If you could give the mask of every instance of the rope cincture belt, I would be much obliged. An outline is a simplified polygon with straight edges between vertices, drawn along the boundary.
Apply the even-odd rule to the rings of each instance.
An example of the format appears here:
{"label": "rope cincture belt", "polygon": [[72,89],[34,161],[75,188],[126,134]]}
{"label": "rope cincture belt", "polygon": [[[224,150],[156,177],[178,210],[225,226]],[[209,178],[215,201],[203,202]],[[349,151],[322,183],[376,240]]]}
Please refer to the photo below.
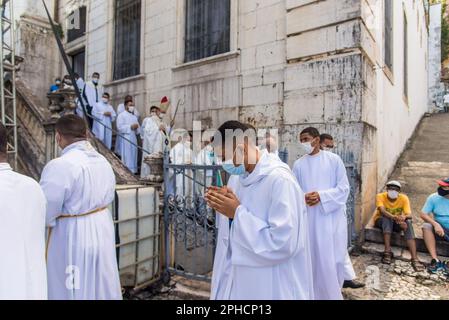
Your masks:
{"label": "rope cincture belt", "polygon": [[[64,219],[79,218],[84,217],[98,213],[108,209],[108,207],[101,207],[83,214],[75,215],[61,215],[56,218],[56,220]],[[48,252],[50,240],[52,233],[53,227],[49,228],[49,229],[46,247],[46,251],[45,255],[46,257],[46,261],[48,261]]]}

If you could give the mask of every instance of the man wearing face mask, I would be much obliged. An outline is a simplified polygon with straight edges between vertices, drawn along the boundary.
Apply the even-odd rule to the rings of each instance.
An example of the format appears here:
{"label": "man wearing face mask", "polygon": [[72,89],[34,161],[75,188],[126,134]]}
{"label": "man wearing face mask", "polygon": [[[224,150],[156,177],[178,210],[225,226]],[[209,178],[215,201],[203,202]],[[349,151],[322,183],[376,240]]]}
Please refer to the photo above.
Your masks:
{"label": "man wearing face mask", "polygon": [[144,119],[141,129],[142,135],[143,145],[143,149],[141,169],[141,177],[143,178],[147,177],[151,174],[149,166],[145,162],[145,157],[152,154],[157,153],[162,153],[164,144],[164,138],[166,130],[165,126],[161,120],[161,110],[156,106],[152,106],[150,110],[150,116]]}
{"label": "man wearing face mask", "polygon": [[230,121],[223,124],[214,136],[213,145],[215,154],[223,160],[223,169],[231,175],[227,187],[211,187],[205,197],[209,206],[217,211],[218,238],[213,271],[211,299],[216,300],[309,300],[314,298],[312,283],[312,268],[310,256],[308,236],[308,223],[303,194],[288,166],[280,161],[276,155],[260,150],[256,145],[256,134],[254,128],[236,121]]}
{"label": "man wearing face mask", "polygon": [[[344,281],[343,288],[358,289],[365,287],[365,284],[362,283],[355,280],[356,276],[351,259],[348,252],[345,259],[344,276]],[[321,150],[329,152],[333,152],[335,146],[333,137],[329,134],[324,133],[320,135]]]}
{"label": "man wearing face mask", "polygon": [[62,88],[62,83],[61,78],[57,78],[56,77],[55,82],[50,88],[49,92],[52,93],[57,91]]}
{"label": "man wearing face mask", "polygon": [[320,135],[320,139],[321,149],[325,151],[333,152],[334,147],[334,140],[332,136],[328,134],[325,133]]}
{"label": "man wearing face mask", "polygon": [[96,104],[95,105],[92,111],[93,116],[95,117],[92,131],[96,138],[103,142],[110,150],[112,146],[112,124],[116,118],[116,114],[114,109],[109,103],[110,96],[109,93],[104,93],[102,97],[102,101]]}
{"label": "man wearing face mask", "polygon": [[377,195],[376,202],[377,211],[374,218],[375,226],[379,228],[383,231],[384,239],[385,251],[381,262],[385,264],[390,264],[393,256],[390,243],[391,241],[391,234],[394,232],[399,232],[403,231],[412,259],[412,266],[416,272],[423,271],[423,267],[419,261],[417,256],[415,236],[412,221],[411,211],[409,199],[405,194],[401,193],[401,184],[397,181],[389,181],[386,186],[386,192]]}
{"label": "man wearing face mask", "polygon": [[67,115],[59,118],[55,126],[57,143],[62,150],[62,156],[53,160],[46,165],[43,171],[40,183],[47,200],[46,224],[49,229],[47,244],[48,293],[50,300],[101,300],[122,299],[120,282],[116,257],[114,228],[111,214],[107,208],[114,201],[116,181],[113,169],[106,159],[95,150],[87,140],[87,128],[84,120],[75,115]]}
{"label": "man wearing face mask", "polygon": [[92,75],[92,80],[85,83],[82,94],[87,111],[88,115],[88,120],[90,128],[92,128],[93,122],[92,115],[92,111],[95,104],[99,103],[103,94],[103,87],[99,84],[100,74],[95,71]]}
{"label": "man wearing face mask", "polygon": [[436,249],[436,240],[441,241],[449,242],[449,178],[438,180],[438,187],[437,192],[429,196],[422,210],[421,217],[424,221],[423,230],[423,237],[427,248],[432,259],[429,269],[430,272],[435,272],[439,270],[449,273],[449,269],[448,262],[443,262],[438,259]]}
{"label": "man wearing face mask", "polygon": [[324,300],[339,300],[343,299],[341,290],[344,283],[347,252],[348,234],[347,230],[346,203],[350,192],[350,188],[344,163],[338,155],[320,149],[320,134],[316,128],[310,127],[303,130],[299,136],[301,144],[306,154],[294,163],[293,171],[299,184],[305,193],[305,198],[309,220],[309,232],[312,257],[314,290],[317,299]]}
{"label": "man wearing face mask", "polygon": [[120,147],[120,154],[123,162],[133,174],[136,174],[138,170],[138,164],[137,160],[138,154],[137,142],[137,137],[140,133],[140,126],[137,118],[134,114],[135,108],[133,100],[127,100],[125,107],[126,111],[119,114],[117,118],[117,129],[121,136],[127,139],[121,140]]}

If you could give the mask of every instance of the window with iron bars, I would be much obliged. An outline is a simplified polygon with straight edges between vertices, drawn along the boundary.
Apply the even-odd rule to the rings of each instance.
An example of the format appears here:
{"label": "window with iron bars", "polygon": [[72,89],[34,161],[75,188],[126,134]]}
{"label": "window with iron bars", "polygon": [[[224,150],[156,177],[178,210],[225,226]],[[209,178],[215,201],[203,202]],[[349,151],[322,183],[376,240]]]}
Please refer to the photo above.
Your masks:
{"label": "window with iron bars", "polygon": [[85,6],[79,8],[68,16],[68,20],[67,41],[71,42],[85,35],[86,29],[86,13],[87,11]]}
{"label": "window with iron bars", "polygon": [[385,66],[389,68],[392,73],[393,71],[393,48],[394,44],[393,37],[393,0],[385,0],[384,5],[385,12],[384,13],[384,62]]}
{"label": "window with iron bars", "polygon": [[141,37],[141,0],[115,0],[115,33],[113,79],[118,80],[138,75],[140,72],[140,51]]}
{"label": "window with iron bars", "polygon": [[185,36],[185,50],[184,61],[189,62],[220,54],[225,53],[230,51],[230,22],[231,0],[186,0],[186,13]]}

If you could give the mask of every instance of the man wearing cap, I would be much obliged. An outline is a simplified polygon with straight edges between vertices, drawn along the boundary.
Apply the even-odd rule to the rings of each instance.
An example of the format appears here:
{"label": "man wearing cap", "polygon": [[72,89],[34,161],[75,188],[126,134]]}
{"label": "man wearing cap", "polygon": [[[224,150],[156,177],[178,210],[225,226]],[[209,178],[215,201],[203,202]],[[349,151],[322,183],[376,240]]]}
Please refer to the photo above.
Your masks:
{"label": "man wearing cap", "polygon": [[438,187],[437,192],[429,196],[422,210],[421,217],[424,221],[423,230],[423,237],[427,248],[432,259],[429,269],[430,272],[435,272],[441,270],[448,272],[449,270],[447,263],[438,260],[436,249],[436,240],[449,242],[449,178],[448,178],[438,181]]}
{"label": "man wearing cap", "polygon": [[412,259],[412,265],[415,271],[419,272],[423,270],[423,267],[419,261],[417,255],[415,237],[412,222],[410,203],[409,198],[401,192],[402,185],[397,181],[389,181],[386,186],[386,192],[378,194],[376,201],[377,211],[374,219],[375,221],[375,226],[383,230],[385,250],[381,263],[390,264],[393,257],[391,249],[391,234],[394,232],[399,232],[403,231]]}

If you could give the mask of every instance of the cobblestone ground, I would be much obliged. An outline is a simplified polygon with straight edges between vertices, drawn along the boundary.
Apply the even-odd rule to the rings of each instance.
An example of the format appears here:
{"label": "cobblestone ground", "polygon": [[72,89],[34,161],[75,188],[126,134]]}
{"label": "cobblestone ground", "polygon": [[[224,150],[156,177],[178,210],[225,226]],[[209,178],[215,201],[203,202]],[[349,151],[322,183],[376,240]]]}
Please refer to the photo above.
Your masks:
{"label": "cobblestone ground", "polygon": [[[365,283],[367,287],[360,289],[344,289],[343,293],[346,300],[449,300],[449,281],[445,275],[441,274],[430,274],[426,271],[418,273],[413,270],[410,262],[401,260],[393,260],[392,265],[386,265],[382,264],[380,255],[375,253],[365,253],[351,257],[359,281]],[[143,291],[137,294],[126,297],[126,299],[133,300],[190,300],[199,299],[194,295],[188,294],[176,286],[176,280],[169,286],[163,286],[149,290]]]}
{"label": "cobblestone ground", "polygon": [[359,281],[366,283],[366,287],[362,289],[353,290],[345,288],[343,292],[346,300],[449,300],[449,283],[446,276],[442,274],[430,274],[426,271],[418,273],[414,271],[410,263],[402,260],[394,260],[391,265],[385,265],[381,263],[381,256],[373,254],[363,254],[359,256],[351,256]]}

